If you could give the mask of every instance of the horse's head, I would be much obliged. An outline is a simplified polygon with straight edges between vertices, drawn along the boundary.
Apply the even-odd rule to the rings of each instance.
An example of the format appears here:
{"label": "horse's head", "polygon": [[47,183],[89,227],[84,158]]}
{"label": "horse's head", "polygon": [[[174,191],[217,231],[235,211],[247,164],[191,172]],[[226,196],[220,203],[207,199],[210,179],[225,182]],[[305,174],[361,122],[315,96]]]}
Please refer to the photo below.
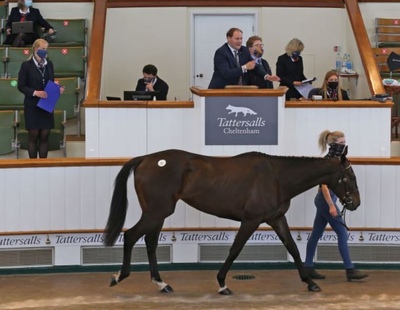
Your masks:
{"label": "horse's head", "polygon": [[360,197],[359,193],[355,174],[353,170],[349,161],[346,156],[347,154],[347,145],[340,157],[340,164],[341,168],[335,176],[329,186],[333,192],[337,195],[340,201],[345,208],[352,211],[356,210],[360,204]]}

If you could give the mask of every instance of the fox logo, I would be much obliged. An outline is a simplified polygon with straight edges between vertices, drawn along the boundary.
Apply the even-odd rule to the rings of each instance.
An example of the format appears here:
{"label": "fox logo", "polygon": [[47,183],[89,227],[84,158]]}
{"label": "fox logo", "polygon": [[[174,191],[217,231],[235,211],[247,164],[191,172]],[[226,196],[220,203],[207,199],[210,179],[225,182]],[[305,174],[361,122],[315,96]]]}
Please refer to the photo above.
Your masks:
{"label": "fox logo", "polygon": [[243,113],[244,117],[245,116],[248,114],[253,115],[257,115],[257,113],[250,109],[246,107],[237,107],[230,105],[229,105],[225,108],[228,110],[230,110],[231,111],[227,114],[235,113],[235,117],[237,117],[238,113]]}

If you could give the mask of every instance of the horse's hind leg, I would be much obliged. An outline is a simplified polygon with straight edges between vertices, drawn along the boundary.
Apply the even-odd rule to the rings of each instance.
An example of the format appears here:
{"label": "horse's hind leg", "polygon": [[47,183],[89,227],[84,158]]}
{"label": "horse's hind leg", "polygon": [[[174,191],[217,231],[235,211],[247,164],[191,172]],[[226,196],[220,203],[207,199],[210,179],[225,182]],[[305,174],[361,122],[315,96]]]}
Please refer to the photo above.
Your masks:
{"label": "horse's hind leg", "polygon": [[295,262],[297,268],[302,281],[307,283],[309,291],[317,292],[322,291],[320,287],[310,278],[308,274],[304,268],[297,246],[291,235],[287,221],[285,216],[276,219],[272,221],[267,222],[275,231],[282,242],[287,249],[289,253],[293,258]]}
{"label": "horse's hind leg", "polygon": [[254,232],[258,227],[260,223],[259,221],[242,221],[241,225],[233,243],[230,249],[229,254],[221,269],[219,271],[217,275],[217,279],[220,287],[219,290],[219,294],[226,295],[231,295],[232,291],[225,285],[226,276],[228,272],[234,261],[240,253],[247,241]]}
{"label": "horse's hind leg", "polygon": [[151,280],[158,285],[161,292],[169,293],[173,291],[172,287],[162,281],[159,273],[157,259],[156,254],[156,250],[158,245],[158,241],[161,229],[163,225],[162,221],[155,230],[145,235],[145,240],[146,246],[149,264],[150,268]]}
{"label": "horse's hind leg", "polygon": [[123,263],[120,271],[118,274],[114,274],[111,281],[110,286],[114,286],[124,279],[130,275],[131,259],[132,251],[133,247],[141,237],[152,231],[161,224],[153,218],[143,213],[141,219],[131,228],[124,232],[123,257]]}

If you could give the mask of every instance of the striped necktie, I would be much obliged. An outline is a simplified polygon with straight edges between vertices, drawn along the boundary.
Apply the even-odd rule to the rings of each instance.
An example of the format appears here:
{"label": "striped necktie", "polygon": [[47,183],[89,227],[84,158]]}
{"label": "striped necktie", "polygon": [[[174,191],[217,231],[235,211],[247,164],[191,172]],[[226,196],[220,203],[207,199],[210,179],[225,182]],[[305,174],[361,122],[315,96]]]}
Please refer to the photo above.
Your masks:
{"label": "striped necktie", "polygon": [[[236,61],[238,66],[241,67],[240,64],[238,51],[235,50],[234,52]],[[238,85],[243,85],[243,79],[241,75],[239,79]]]}

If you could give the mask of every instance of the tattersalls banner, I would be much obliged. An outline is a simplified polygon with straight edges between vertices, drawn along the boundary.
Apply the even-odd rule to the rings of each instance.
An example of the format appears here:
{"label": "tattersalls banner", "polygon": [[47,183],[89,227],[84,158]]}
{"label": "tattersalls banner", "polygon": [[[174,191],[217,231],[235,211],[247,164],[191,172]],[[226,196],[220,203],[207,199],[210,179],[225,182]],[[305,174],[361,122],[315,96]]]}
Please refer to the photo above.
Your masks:
{"label": "tattersalls banner", "polygon": [[[73,234],[28,235],[10,236],[0,236],[0,249],[11,248],[25,248],[49,246],[53,246],[58,247],[75,245],[77,246],[90,245],[103,246],[103,233],[75,233]],[[160,233],[159,240],[159,244],[186,243],[213,244],[233,244],[237,231],[166,231]],[[380,232],[362,231],[348,231],[348,242],[355,244],[380,244],[384,245],[395,244],[400,245],[400,232],[394,232],[384,231]],[[274,231],[256,231],[249,239],[247,244],[281,244],[280,240]],[[292,236],[296,242],[307,242],[312,231],[292,231]],[[319,241],[322,244],[326,244],[337,243],[337,235],[332,231],[326,231]],[[116,245],[123,245],[124,236],[122,232],[116,241]],[[144,245],[144,236],[136,243]]]}
{"label": "tattersalls banner", "polygon": [[207,97],[205,104],[205,145],[278,145],[278,98],[274,97]]}

